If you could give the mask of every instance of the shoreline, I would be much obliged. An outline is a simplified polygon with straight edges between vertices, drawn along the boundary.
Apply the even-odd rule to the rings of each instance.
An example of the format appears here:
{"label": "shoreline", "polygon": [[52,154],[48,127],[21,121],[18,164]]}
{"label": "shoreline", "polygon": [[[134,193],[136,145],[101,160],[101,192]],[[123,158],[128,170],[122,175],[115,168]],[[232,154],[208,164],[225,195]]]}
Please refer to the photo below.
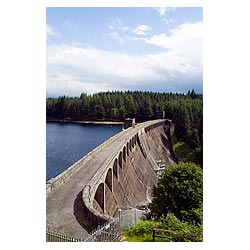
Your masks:
{"label": "shoreline", "polygon": [[46,122],[50,122],[65,123],[81,124],[90,125],[123,125],[124,123],[125,122],[117,121],[74,121],[63,119],[46,119]]}

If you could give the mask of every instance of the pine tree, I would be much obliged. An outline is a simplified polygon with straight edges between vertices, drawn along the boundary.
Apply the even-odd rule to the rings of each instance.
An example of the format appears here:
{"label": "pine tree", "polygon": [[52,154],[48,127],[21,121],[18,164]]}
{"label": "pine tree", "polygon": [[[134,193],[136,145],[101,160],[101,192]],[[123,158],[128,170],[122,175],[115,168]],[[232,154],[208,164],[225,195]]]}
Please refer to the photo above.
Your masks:
{"label": "pine tree", "polygon": [[175,134],[177,139],[181,141],[187,141],[188,137],[188,132],[190,129],[190,120],[188,114],[188,112],[186,106],[182,106],[180,105],[174,123],[175,121]]}

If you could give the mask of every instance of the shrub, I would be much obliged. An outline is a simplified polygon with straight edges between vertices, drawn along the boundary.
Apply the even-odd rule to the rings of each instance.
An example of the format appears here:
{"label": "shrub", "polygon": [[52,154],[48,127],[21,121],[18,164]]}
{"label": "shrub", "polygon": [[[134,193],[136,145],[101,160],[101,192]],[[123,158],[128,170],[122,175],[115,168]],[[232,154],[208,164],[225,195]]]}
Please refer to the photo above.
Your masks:
{"label": "shrub", "polygon": [[144,236],[148,234],[152,234],[153,228],[164,228],[164,224],[162,222],[158,221],[143,220],[145,221],[141,221],[134,226],[127,230],[126,233],[127,236]]}
{"label": "shrub", "polygon": [[193,163],[180,163],[167,167],[161,179],[159,180],[158,185],[153,188],[153,199],[150,205],[151,212],[157,216],[157,218],[166,217],[169,213],[173,213],[176,217],[182,220],[191,222],[195,219],[196,223],[201,223],[201,221],[197,220],[200,217],[195,216],[196,209],[202,209],[203,176],[201,168]]}

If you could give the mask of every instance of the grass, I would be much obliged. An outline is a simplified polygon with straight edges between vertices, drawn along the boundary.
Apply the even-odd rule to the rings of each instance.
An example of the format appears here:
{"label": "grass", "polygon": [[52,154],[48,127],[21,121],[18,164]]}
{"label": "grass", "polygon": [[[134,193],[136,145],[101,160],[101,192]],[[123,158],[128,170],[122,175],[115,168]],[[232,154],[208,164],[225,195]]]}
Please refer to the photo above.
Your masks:
{"label": "grass", "polygon": [[[134,226],[127,230],[123,235],[126,239],[126,241],[131,242],[149,242],[153,241],[153,235],[152,237],[153,228],[161,228],[165,226],[161,223],[162,222],[145,220],[146,221],[141,221]],[[159,238],[161,240],[165,240],[160,238]]]}
{"label": "grass", "polygon": [[182,222],[178,219],[172,214],[169,214],[167,218],[164,220],[155,221],[149,220],[140,221],[140,222],[128,229],[122,235],[126,241],[131,242],[153,242],[153,228],[164,229],[168,229],[174,232],[172,233],[160,232],[156,232],[156,235],[166,236],[163,238],[155,237],[155,242],[175,242],[198,241],[202,241],[202,236],[181,235],[181,233],[187,233],[202,234],[202,226],[196,226],[189,224],[186,222]]}
{"label": "grass", "polygon": [[[178,220],[173,214],[168,216],[168,218],[165,222],[161,221],[155,221],[147,220],[141,221],[135,225],[128,229],[122,234],[122,238],[123,238],[128,242],[153,242],[153,228],[164,229],[168,229],[172,231],[172,233],[160,232],[156,232],[156,235],[166,236],[164,237],[155,237],[155,242],[197,242],[202,241],[202,226],[196,226],[189,224],[186,222],[182,222]],[[183,233],[187,233],[184,236]],[[194,235],[188,235],[189,233]]]}

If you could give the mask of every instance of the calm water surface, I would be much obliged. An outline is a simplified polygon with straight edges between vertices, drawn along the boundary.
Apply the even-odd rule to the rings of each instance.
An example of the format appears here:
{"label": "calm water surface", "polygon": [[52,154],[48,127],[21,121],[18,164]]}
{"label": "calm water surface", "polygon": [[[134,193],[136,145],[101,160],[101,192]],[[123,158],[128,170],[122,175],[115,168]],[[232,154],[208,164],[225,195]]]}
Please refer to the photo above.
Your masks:
{"label": "calm water surface", "polygon": [[65,124],[61,123],[47,122],[46,125],[46,181],[56,176],[65,170],[74,163],[89,152],[112,136],[120,132],[122,128],[121,125],[114,125],[110,126],[102,125],[95,125]]}

